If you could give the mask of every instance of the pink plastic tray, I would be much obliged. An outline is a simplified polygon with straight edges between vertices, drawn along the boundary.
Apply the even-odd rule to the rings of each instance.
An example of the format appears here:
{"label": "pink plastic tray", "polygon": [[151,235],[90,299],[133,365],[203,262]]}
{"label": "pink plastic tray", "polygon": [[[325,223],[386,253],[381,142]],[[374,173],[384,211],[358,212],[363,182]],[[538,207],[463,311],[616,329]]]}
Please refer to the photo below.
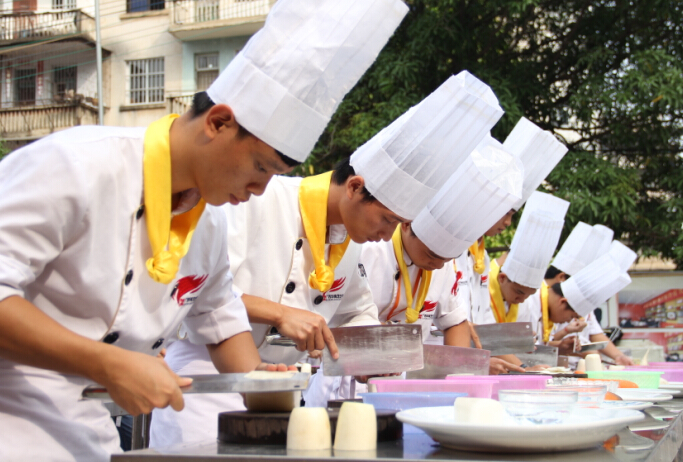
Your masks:
{"label": "pink plastic tray", "polygon": [[652,366],[668,368],[675,369],[683,369],[683,361],[681,362],[650,362],[649,365]]}
{"label": "pink plastic tray", "polygon": [[528,389],[546,389],[547,381],[553,377],[546,375],[497,375],[495,376],[455,376],[447,377],[447,380],[459,381],[470,380],[478,380],[482,382],[493,382],[491,398],[498,399],[498,390]]}
{"label": "pink plastic tray", "polygon": [[378,392],[458,392],[467,393],[468,397],[487,398],[491,398],[492,390],[493,386],[499,382],[492,380],[478,380],[469,378],[466,380],[384,380],[371,381],[376,387]]}

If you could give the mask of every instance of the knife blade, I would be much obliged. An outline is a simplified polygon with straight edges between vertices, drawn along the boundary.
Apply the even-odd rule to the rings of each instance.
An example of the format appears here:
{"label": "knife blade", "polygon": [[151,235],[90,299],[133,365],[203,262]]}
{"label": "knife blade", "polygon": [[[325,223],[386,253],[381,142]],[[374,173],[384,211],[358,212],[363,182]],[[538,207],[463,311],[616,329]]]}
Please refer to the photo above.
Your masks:
{"label": "knife blade", "polygon": [[505,323],[479,324],[474,326],[481,343],[482,349],[490,351],[492,356],[530,352],[534,350],[534,342],[533,330],[530,322],[515,322],[513,323]]}
{"label": "knife blade", "polygon": [[[239,373],[196,375],[186,376],[193,379],[192,384],[186,387],[181,387],[181,391],[185,394],[202,393],[249,393],[304,390],[308,385],[310,373],[290,371],[278,372],[255,371],[248,373]],[[93,385],[84,389],[82,393],[83,398],[96,399],[111,399],[107,389],[99,385]]]}
{"label": "knife blade", "polygon": [[515,355],[527,366],[532,366],[544,364],[555,368],[558,364],[558,353],[559,349],[555,347],[543,345],[535,345],[536,349],[533,353],[519,353]]}
{"label": "knife blade", "polygon": [[597,342],[589,343],[581,345],[579,351],[582,352],[598,350],[604,349],[607,345],[610,342],[606,341],[600,341],[602,342]]}
{"label": "knife blade", "polygon": [[406,375],[406,379],[443,379],[450,374],[462,374],[489,375],[490,352],[486,350],[482,350],[471,348],[466,348],[442,345],[433,345],[425,344],[423,347],[423,354],[424,368],[419,370],[409,371]]}
{"label": "knife blade", "polygon": [[333,360],[327,348],[323,350],[323,371],[325,376],[351,376],[374,375],[410,371],[420,369],[424,366],[423,357],[421,325],[401,324],[391,325],[359,326],[331,328],[339,351],[339,359]]}

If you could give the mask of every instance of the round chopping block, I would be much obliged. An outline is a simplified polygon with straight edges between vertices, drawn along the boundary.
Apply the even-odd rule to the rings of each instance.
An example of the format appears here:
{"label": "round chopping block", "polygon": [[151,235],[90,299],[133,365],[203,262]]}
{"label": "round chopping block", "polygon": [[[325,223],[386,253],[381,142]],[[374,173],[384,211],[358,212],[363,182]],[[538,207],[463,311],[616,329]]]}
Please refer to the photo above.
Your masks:
{"label": "round chopping block", "polygon": [[[218,438],[221,442],[233,444],[260,445],[286,445],[287,435],[287,429],[290,413],[286,412],[271,413],[244,411],[218,413]],[[376,410],[377,418],[378,442],[399,440],[403,435],[403,425],[396,417],[397,410]],[[339,409],[328,409],[333,441],[335,434]]]}

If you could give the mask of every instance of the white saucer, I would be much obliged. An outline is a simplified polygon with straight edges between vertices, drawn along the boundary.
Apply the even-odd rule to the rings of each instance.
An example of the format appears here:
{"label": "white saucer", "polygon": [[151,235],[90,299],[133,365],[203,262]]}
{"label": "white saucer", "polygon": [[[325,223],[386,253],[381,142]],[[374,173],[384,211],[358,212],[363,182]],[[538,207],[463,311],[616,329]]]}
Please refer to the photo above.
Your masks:
{"label": "white saucer", "polygon": [[626,401],[634,401],[653,402],[667,401],[673,399],[673,396],[669,393],[664,393],[658,389],[625,388],[620,388],[614,393]]}
{"label": "white saucer", "polygon": [[416,408],[399,412],[396,417],[402,422],[413,425],[423,430],[443,446],[461,450],[484,452],[519,453],[565,451],[590,448],[600,444],[628,425],[644,418],[643,413],[635,410],[578,409],[563,423],[543,425],[523,425],[516,422],[493,425],[478,425],[462,423],[455,420],[454,406],[439,407]]}
{"label": "white saucer", "polygon": [[621,401],[617,400],[613,401],[604,401],[599,408],[612,410],[621,409],[642,410],[653,406],[655,404],[652,402],[636,401]]}

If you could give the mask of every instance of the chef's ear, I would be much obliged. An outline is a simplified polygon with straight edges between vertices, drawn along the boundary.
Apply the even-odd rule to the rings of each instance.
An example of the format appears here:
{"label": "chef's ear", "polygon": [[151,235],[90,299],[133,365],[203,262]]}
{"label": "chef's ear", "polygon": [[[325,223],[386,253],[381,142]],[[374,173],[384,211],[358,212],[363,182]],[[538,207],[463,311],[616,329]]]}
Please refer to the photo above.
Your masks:
{"label": "chef's ear", "polygon": [[345,184],[346,192],[349,199],[352,199],[356,194],[361,195],[363,190],[364,184],[364,177],[357,175],[350,175]]}
{"label": "chef's ear", "polygon": [[226,129],[231,129],[239,131],[239,125],[236,120],[231,107],[225,104],[218,104],[211,107],[207,112],[204,121],[204,134],[212,140],[217,134]]}

